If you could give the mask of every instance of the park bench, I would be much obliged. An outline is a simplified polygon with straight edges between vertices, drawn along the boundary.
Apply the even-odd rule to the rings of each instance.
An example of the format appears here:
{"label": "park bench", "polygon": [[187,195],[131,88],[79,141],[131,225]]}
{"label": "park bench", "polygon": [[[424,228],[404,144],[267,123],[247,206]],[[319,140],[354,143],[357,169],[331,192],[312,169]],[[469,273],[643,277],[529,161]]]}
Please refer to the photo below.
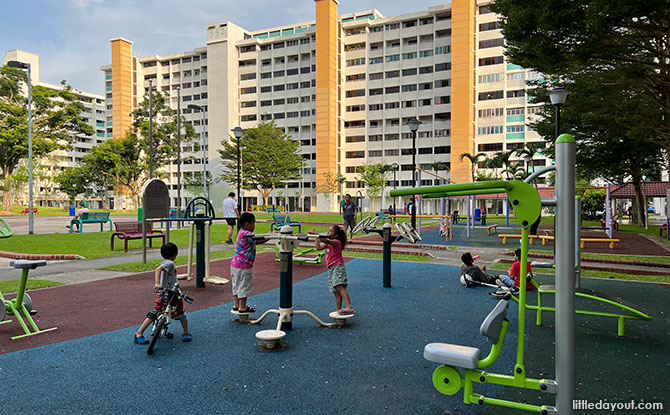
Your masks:
{"label": "park bench", "polygon": [[[519,239],[523,236],[520,234],[499,234],[498,237],[503,239],[502,240],[502,244],[506,244],[508,238],[519,238]],[[529,240],[529,244],[533,244],[534,239],[539,238],[541,238],[539,236],[535,235],[530,235],[528,236]]]}
{"label": "park bench", "polygon": [[539,238],[542,242],[542,245],[546,245],[547,241],[551,240],[552,241],[554,240],[554,236],[550,235],[541,235],[543,236],[539,236]]}
{"label": "park bench", "polygon": [[621,241],[619,239],[601,238],[581,238],[580,245],[580,246],[583,250],[586,241],[587,242],[592,242],[596,243],[601,242],[609,243],[609,247],[610,249],[614,249],[616,243]]}
{"label": "park bench", "polygon": [[109,223],[110,231],[112,231],[112,222],[109,217],[111,212],[86,212],[82,214],[82,218],[73,218],[70,223],[69,227],[71,234],[74,230],[74,225],[78,225],[79,233],[83,233],[83,223],[100,223],[100,230],[102,233],[104,223]]}
{"label": "park bench", "polygon": [[[29,208],[26,208],[22,210],[22,215],[25,215],[30,213]],[[33,208],[33,213],[35,214],[39,214],[38,208]]]}
{"label": "park bench", "polygon": [[280,210],[276,208],[270,207],[271,208],[266,208],[266,213],[279,213],[280,211]]}
{"label": "park bench", "polygon": [[489,235],[491,235],[491,232],[492,230],[495,235],[497,232],[497,230],[498,224],[492,224],[494,225],[490,225],[486,226],[488,236]]}
{"label": "park bench", "polygon": [[[142,240],[142,222],[116,222],[114,223],[116,230],[111,236],[110,250],[114,251],[114,242],[115,236],[124,241],[124,252],[128,252],[128,240]],[[165,244],[165,233],[162,231],[152,229],[151,223],[147,223],[146,237],[149,241],[149,246],[152,247],[152,240],[155,238],[162,238],[162,244]]]}
{"label": "park bench", "polygon": [[273,214],[273,221],[271,224],[271,233],[274,228],[279,229],[286,225],[292,226],[290,227],[297,226],[298,228],[298,232],[301,233],[301,223],[297,221],[292,221],[288,215],[280,214]]}

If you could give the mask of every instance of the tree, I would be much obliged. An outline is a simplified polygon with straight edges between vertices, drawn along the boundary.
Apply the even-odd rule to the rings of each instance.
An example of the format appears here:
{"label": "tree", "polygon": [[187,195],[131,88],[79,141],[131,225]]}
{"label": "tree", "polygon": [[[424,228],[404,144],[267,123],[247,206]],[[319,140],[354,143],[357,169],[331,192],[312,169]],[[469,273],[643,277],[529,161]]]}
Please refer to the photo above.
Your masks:
{"label": "tree", "polygon": [[475,168],[477,163],[480,158],[486,158],[486,154],[481,152],[474,155],[471,154],[467,152],[466,153],[462,153],[459,157],[461,161],[465,158],[467,158],[471,163],[471,178],[473,182],[475,179]]}
{"label": "tree", "polygon": [[526,168],[526,172],[529,171],[528,167],[530,167],[535,156],[537,154],[541,153],[546,147],[545,143],[526,143],[523,149],[513,151],[517,156],[523,159],[523,156],[526,155],[528,156],[528,164]]}
{"label": "tree", "polygon": [[449,166],[446,163],[438,161],[433,161],[432,163],[428,164],[428,169],[433,171],[437,174],[439,175],[439,171],[440,171],[444,170],[445,172],[450,170]]}
{"label": "tree", "polygon": [[[32,140],[34,157],[38,158],[57,149],[65,149],[75,133],[91,135],[95,132],[91,126],[84,122],[80,114],[85,109],[72,91],[71,87],[62,81],[62,89],[55,90],[39,86],[32,87]],[[0,70],[0,168],[4,182],[9,183],[20,161],[28,157],[28,149],[27,94],[21,94],[22,85],[27,83],[27,74],[22,70],[3,66]],[[4,191],[2,210],[11,210],[12,192],[11,186]]]}
{"label": "tree", "polygon": [[330,200],[330,194],[338,193],[341,201],[341,184],[346,180],[344,176],[340,174],[336,174],[330,171],[323,173],[325,185],[326,192],[323,193],[327,200]]}
{"label": "tree", "polygon": [[[383,194],[384,188],[389,175],[392,170],[391,166],[385,163],[381,163],[375,164],[367,163],[364,165],[359,167],[358,171],[362,181],[365,185],[368,197],[371,199],[371,205],[373,199]],[[381,208],[383,209],[383,199]]]}
{"label": "tree", "polygon": [[57,176],[55,180],[60,185],[60,191],[68,195],[70,204],[73,204],[77,196],[84,193],[86,190],[86,183],[85,174],[82,167],[75,167],[73,168],[67,169]]}
{"label": "tree", "polygon": [[[189,195],[193,197],[200,196],[203,194],[203,179],[202,181],[203,173],[200,171],[195,171],[185,175],[183,183],[184,188]],[[221,181],[221,177],[214,177],[210,171],[207,171],[206,180],[205,184],[209,194],[209,190],[212,186]]]}
{"label": "tree", "polygon": [[[240,139],[240,149],[243,172],[241,185],[245,189],[257,189],[264,198],[264,203],[268,205],[268,197],[274,189],[282,185],[287,181],[300,179],[303,159],[299,152],[299,143],[284,133],[281,128],[277,128],[274,122],[261,121],[256,127],[245,130],[243,135]],[[234,186],[237,182],[237,139],[231,135],[227,140],[222,140],[222,149],[218,151],[221,159],[224,163],[224,170],[221,176],[223,180]]]}
{"label": "tree", "polygon": [[[616,88],[625,89],[634,88],[653,100],[656,110],[649,113],[640,113],[646,124],[656,131],[661,143],[666,149],[670,149],[670,72],[668,44],[670,0],[612,0],[608,1],[590,0],[559,0],[548,2],[541,0],[531,0],[520,2],[516,0],[499,0],[491,4],[491,10],[500,14],[509,58],[512,63],[565,79],[575,79],[577,75],[589,77],[603,89]],[[603,76],[614,69],[625,73],[626,77],[620,77],[618,85],[612,85],[608,76]],[[663,113],[662,117],[657,116],[659,111]]]}
{"label": "tree", "polygon": [[493,159],[496,159],[496,164],[501,166],[503,169],[503,173],[507,174],[507,180],[510,180],[510,177],[515,175],[516,169],[512,164],[511,158],[515,151],[508,151],[506,152],[499,152],[494,155]]}
{"label": "tree", "polygon": [[606,210],[605,209],[606,192],[601,189],[587,189],[584,193],[582,197],[581,203],[582,211],[586,212],[587,216],[591,219],[597,218],[597,212]]}

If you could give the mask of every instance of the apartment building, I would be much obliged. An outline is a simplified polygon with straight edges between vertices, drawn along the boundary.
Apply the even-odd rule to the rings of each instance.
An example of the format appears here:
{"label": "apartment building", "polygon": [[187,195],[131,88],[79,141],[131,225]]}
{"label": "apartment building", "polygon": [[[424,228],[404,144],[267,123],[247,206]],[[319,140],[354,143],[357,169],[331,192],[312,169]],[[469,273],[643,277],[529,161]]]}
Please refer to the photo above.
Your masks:
{"label": "apartment building", "polygon": [[[416,140],[416,166],[426,169],[433,162],[445,163],[451,171],[438,173],[454,182],[471,181],[470,163],[459,154],[483,152],[489,155],[521,148],[527,143],[542,141],[526,124],[537,113],[537,106],[527,104],[524,81],[541,76],[505,62],[504,43],[497,16],[488,9],[489,1],[462,0],[388,18],[375,9],[338,16],[336,0],[315,0],[316,18],[311,21],[253,31],[249,31],[229,21],[208,25],[206,46],[167,56],[132,57],[132,42],[121,38],[112,40],[112,64],[101,68],[106,78],[107,137],[121,137],[130,124],[130,112],[148,91],[150,81],[157,90],[169,92],[173,110],[181,103],[181,112],[205,139],[208,169],[216,174],[222,168],[217,151],[234,127],[252,128],[261,120],[272,120],[299,143],[305,163],[301,179],[277,190],[274,196],[283,198],[291,209],[336,210],[336,199],[324,197],[325,173],[342,174],[345,178],[344,191],[353,195],[366,193],[356,169],[366,163],[399,164],[395,182],[389,180],[389,186],[411,186],[413,142],[407,123],[413,117],[421,121]],[[209,197],[218,202],[233,185],[221,184]],[[176,168],[169,166],[172,197],[176,198]],[[439,184],[440,179],[423,173],[420,185]],[[196,154],[194,165],[184,167],[184,174],[203,169]],[[205,111],[204,123],[200,112],[187,109],[193,102]],[[247,203],[258,203],[256,193],[246,194]],[[543,158],[532,161],[534,166],[543,166],[547,161]],[[185,153],[193,150],[186,144]]]}
{"label": "apartment building", "polygon": [[[93,127],[96,131],[94,135],[74,134],[71,141],[72,148],[68,150],[60,150],[36,160],[34,164],[34,205],[39,206],[65,206],[69,200],[68,196],[60,192],[58,184],[53,179],[65,169],[78,166],[82,158],[96,146],[105,141],[106,137],[106,111],[104,97],[100,95],[80,90],[73,86],[72,91],[83,105],[84,109],[80,115],[84,121]],[[62,85],[51,84],[40,80],[39,75],[39,55],[25,51],[16,49],[7,52],[4,57],[4,65],[9,61],[17,61],[31,65],[31,82],[34,87],[39,86],[55,91],[64,89]],[[24,204],[28,204],[28,192],[26,184],[25,192],[21,195]],[[94,204],[102,201],[96,200]]]}

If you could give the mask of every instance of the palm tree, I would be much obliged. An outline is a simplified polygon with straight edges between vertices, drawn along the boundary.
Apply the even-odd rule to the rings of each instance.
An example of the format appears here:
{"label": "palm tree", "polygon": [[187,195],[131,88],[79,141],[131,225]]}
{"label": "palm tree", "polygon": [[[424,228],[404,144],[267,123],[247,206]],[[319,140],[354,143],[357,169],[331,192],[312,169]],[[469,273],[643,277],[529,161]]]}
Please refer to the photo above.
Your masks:
{"label": "palm tree", "polygon": [[503,169],[503,173],[507,173],[507,180],[510,180],[510,172],[512,172],[511,165],[511,158],[515,151],[508,151],[506,152],[501,152],[497,153],[494,157]]}
{"label": "palm tree", "polygon": [[[538,142],[540,143],[527,143],[523,149],[517,150],[515,152],[518,157],[523,158],[524,155],[527,155],[529,160],[527,168],[530,165],[535,155],[539,153],[546,148],[545,143]],[[528,168],[525,169],[528,170]]]}
{"label": "palm tree", "polygon": [[437,174],[442,170],[446,171],[450,170],[449,166],[447,166],[445,162],[435,161],[427,165],[428,169],[433,171]]}
{"label": "palm tree", "polygon": [[475,167],[477,163],[480,158],[486,158],[486,154],[484,153],[478,153],[474,155],[471,154],[467,152],[463,153],[459,156],[461,161],[465,158],[467,158],[471,163],[471,178],[473,183],[475,180]]}
{"label": "palm tree", "polygon": [[484,166],[485,168],[494,170],[494,175],[496,179],[499,179],[498,172],[499,169],[502,169],[503,165],[502,160],[497,157],[493,157],[486,160]]}

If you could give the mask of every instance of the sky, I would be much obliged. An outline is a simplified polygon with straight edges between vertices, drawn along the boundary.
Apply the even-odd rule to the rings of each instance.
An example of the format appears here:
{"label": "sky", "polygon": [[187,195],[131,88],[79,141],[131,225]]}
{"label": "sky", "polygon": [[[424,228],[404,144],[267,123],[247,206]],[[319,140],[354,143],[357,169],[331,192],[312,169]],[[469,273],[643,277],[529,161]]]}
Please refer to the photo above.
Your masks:
{"label": "sky", "polygon": [[[313,20],[315,15],[314,0],[91,0],[0,0],[2,11],[0,15],[0,57],[11,49],[21,49],[40,55],[40,81],[55,84],[65,80],[76,89],[103,94],[104,82],[100,67],[111,63],[110,39],[120,37],[133,41],[134,56],[165,55],[187,51],[206,46],[206,28],[208,24],[230,21],[250,31]],[[338,11],[341,14],[377,8],[385,17],[425,10],[429,7],[451,2],[447,0],[340,0]]]}

